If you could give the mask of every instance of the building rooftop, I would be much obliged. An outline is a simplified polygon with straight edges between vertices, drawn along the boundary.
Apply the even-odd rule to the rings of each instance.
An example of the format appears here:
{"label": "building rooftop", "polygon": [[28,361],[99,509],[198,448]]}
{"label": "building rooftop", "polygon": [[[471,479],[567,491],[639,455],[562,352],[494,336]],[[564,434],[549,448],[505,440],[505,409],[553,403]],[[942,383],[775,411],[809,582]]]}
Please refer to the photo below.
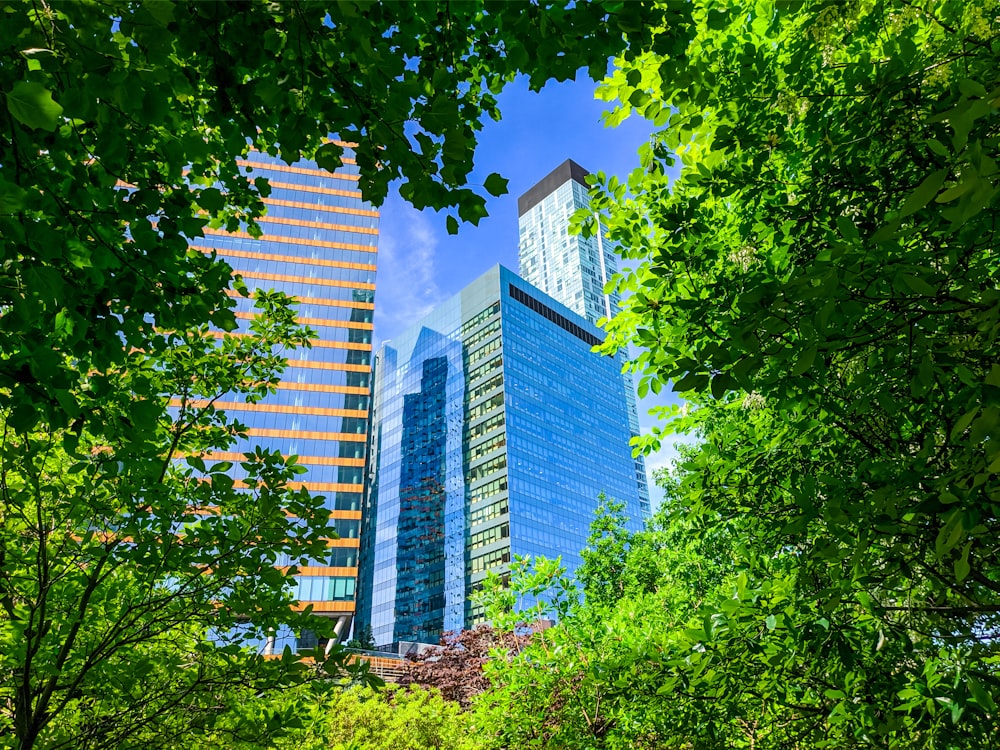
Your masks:
{"label": "building rooftop", "polygon": [[582,185],[587,186],[586,177],[591,173],[572,160],[567,159],[540,181],[518,198],[518,215],[522,216],[562,184],[571,179],[576,181]]}

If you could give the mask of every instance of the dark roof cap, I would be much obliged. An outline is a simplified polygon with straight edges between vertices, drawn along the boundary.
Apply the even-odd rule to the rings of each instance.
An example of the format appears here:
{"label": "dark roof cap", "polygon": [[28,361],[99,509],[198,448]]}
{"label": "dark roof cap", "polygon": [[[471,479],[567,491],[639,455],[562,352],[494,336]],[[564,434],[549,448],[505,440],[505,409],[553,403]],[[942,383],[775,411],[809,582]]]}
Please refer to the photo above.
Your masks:
{"label": "dark roof cap", "polygon": [[574,161],[567,159],[540,181],[518,198],[518,206],[519,218],[571,178],[587,188],[586,176],[590,173]]}

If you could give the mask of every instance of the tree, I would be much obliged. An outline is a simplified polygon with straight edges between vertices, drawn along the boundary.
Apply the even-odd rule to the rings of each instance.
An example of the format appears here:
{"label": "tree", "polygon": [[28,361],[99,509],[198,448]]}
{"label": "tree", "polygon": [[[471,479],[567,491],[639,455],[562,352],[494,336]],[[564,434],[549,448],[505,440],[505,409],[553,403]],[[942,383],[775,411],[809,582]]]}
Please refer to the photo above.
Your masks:
{"label": "tree", "polygon": [[[505,13],[503,4],[472,2],[442,7],[425,3],[342,2],[329,9],[313,2],[175,3],[152,0],[145,2],[26,3],[6,9],[0,39],[3,60],[0,153],[0,232],[4,238],[2,384],[23,428],[43,418],[65,423],[80,412],[74,389],[80,373],[122,362],[132,347],[146,345],[156,326],[177,330],[211,319],[218,326],[232,325],[224,291],[230,270],[211,256],[189,253],[187,240],[209,225],[257,232],[268,184],[241,172],[234,161],[252,147],[292,161],[314,157],[322,167],[338,167],[341,148],[329,135],[354,142],[364,197],[380,204],[393,180],[401,180],[400,193],[419,208],[451,209],[460,220],[476,222],[484,215],[485,198],[467,184],[481,117],[499,118],[495,95],[516,75],[525,74],[536,91],[548,80],[572,78],[582,65],[596,78],[605,73],[608,57],[627,48],[627,39],[646,47],[651,35],[643,21],[665,17],[648,2],[543,2]],[[500,175],[491,175],[480,189],[499,195],[507,189]]]}
{"label": "tree", "polygon": [[[471,716],[461,711],[456,703],[443,699],[437,691],[413,687],[388,686],[380,691],[357,687],[347,690],[331,689],[321,684],[315,684],[260,701],[249,702],[240,709],[247,716],[242,724],[257,727],[253,736],[225,731],[218,732],[212,739],[217,745],[242,750],[275,749],[322,750],[380,750],[391,747],[400,750],[475,750],[482,746],[471,722]],[[275,733],[269,726],[280,727],[277,737],[264,743],[256,739]]]}
{"label": "tree", "polygon": [[[649,447],[673,431],[698,437],[669,486],[670,514],[662,530],[631,537],[618,599],[588,601],[508,666],[496,664],[496,688],[483,702],[499,748],[533,743],[542,747],[980,747],[993,743],[1000,678],[996,648],[1000,585],[996,543],[1000,404],[997,220],[997,36],[988,22],[997,6],[878,2],[705,4],[695,7],[689,43],[682,54],[651,53],[621,64],[602,94],[621,103],[612,121],[637,111],[664,127],[642,151],[643,166],[624,183],[602,179],[592,205],[635,266],[617,282],[627,297],[624,314],[608,324],[616,344],[631,342],[644,349],[635,363],[642,392],[672,385],[688,402],[646,441]],[[675,153],[683,168],[671,184]],[[720,545],[691,549],[691,539]]]}
{"label": "tree", "polygon": [[[204,466],[200,452],[223,449],[243,430],[212,406],[226,390],[252,400],[266,395],[281,369],[280,351],[304,341],[282,299],[265,296],[254,337],[215,339],[204,326],[233,331],[235,321],[228,296],[233,271],[217,258],[188,248],[206,227],[256,232],[269,185],[236,165],[250,148],[335,169],[342,149],[330,136],[354,142],[364,195],[378,203],[394,179],[413,204],[451,210],[448,227],[483,216],[484,197],[467,184],[480,118],[498,116],[495,94],[517,74],[526,74],[536,90],[550,78],[571,78],[582,64],[603,75],[608,56],[655,38],[642,21],[668,17],[650,3],[534,3],[511,13],[495,2],[459,4],[340,2],[330,8],[314,3],[39,2],[4,6],[0,32],[0,218],[0,386],[3,427],[0,523],[0,726],[16,747],[142,743],[162,731],[176,736],[210,727],[228,688],[252,691],[293,678],[297,668],[283,663],[274,671],[240,648],[278,625],[323,627],[290,609],[288,586],[295,569],[275,570],[277,556],[314,557],[330,533],[318,499],[286,488],[298,469],[293,459],[257,450],[238,467],[250,492],[237,491],[225,465]],[[492,174],[480,189],[500,195],[506,181]]]}
{"label": "tree", "polygon": [[442,637],[440,646],[425,651],[410,658],[402,682],[437,690],[445,700],[457,702],[464,710],[470,706],[474,698],[490,687],[485,672],[486,664],[495,658],[504,659],[520,652],[530,638],[528,634],[514,630],[507,631],[495,629],[489,625],[482,624],[474,628],[446,634]]}
{"label": "tree", "polygon": [[591,526],[586,548],[581,551],[582,563],[576,575],[588,604],[610,606],[623,595],[625,584],[624,576],[629,552],[629,536],[624,523],[624,503],[607,499],[602,493],[599,498],[599,504]]}
{"label": "tree", "polygon": [[352,648],[362,650],[375,650],[376,646],[373,636],[372,627],[368,625],[350,641],[346,645],[347,648]]}
{"label": "tree", "polygon": [[[93,396],[86,414],[68,428],[19,432],[7,425],[0,443],[0,645],[0,726],[19,748],[136,745],[184,728],[211,726],[218,709],[218,692],[228,686],[264,687],[301,677],[305,668],[286,660],[268,665],[257,654],[241,650],[281,626],[302,630],[313,620],[292,611],[287,573],[273,567],[279,554],[298,560],[323,555],[329,533],[322,499],[286,486],[301,470],[291,458],[258,449],[240,464],[244,489],[237,488],[226,464],[204,465],[200,453],[227,448],[245,429],[212,405],[226,393],[254,402],[273,389],[283,365],[281,349],[305,344],[309,332],[295,324],[294,312],[283,295],[259,293],[253,337],[214,336],[207,326],[164,335],[160,351],[133,351],[124,366],[89,375],[84,393]],[[306,522],[303,527],[288,521],[287,512]],[[339,651],[333,663],[344,669]]]}
{"label": "tree", "polygon": [[[607,539],[616,539],[616,551],[628,550],[608,569],[595,566],[580,582],[587,596],[579,603],[576,589],[561,582],[549,590],[549,596],[566,601],[565,614],[555,626],[535,634],[515,656],[486,665],[491,688],[476,701],[477,723],[483,726],[493,747],[655,748],[679,746],[712,738],[707,747],[739,747],[747,728],[729,725],[728,716],[736,707],[747,715],[757,708],[742,689],[719,684],[711,702],[673,686],[683,665],[698,657],[692,654],[691,630],[704,627],[703,615],[710,615],[713,607],[729,598],[739,572],[735,554],[740,538],[739,528],[697,529],[668,487],[666,504],[640,533],[628,533],[624,518],[613,507],[600,509],[592,527],[592,550],[605,548]],[[516,565],[511,578],[511,592],[490,591],[486,598],[493,604],[537,587],[536,574]],[[510,619],[493,607],[488,614],[504,624]],[[600,575],[610,569],[613,577],[605,582]]]}
{"label": "tree", "polygon": [[[623,62],[601,94],[621,103],[615,120],[637,111],[663,128],[642,151],[643,166],[624,183],[604,179],[593,205],[635,266],[616,285],[628,297],[623,314],[608,325],[616,342],[639,344],[640,393],[670,384],[689,401],[649,443],[674,430],[700,435],[702,445],[685,462],[679,482],[682,505],[705,528],[717,528],[742,515],[751,519],[739,557],[746,578],[689,633],[690,664],[674,664],[664,699],[690,694],[715,702],[723,685],[753,697],[772,728],[783,725],[785,734],[754,739],[755,746],[983,746],[995,731],[1000,679],[996,639],[1000,609],[1000,560],[997,546],[1000,458],[1000,297],[997,247],[998,47],[995,4],[874,2],[699,4],[684,55],[654,53]],[[728,724],[752,719],[734,706]],[[676,181],[667,175],[676,155],[682,164]]]}

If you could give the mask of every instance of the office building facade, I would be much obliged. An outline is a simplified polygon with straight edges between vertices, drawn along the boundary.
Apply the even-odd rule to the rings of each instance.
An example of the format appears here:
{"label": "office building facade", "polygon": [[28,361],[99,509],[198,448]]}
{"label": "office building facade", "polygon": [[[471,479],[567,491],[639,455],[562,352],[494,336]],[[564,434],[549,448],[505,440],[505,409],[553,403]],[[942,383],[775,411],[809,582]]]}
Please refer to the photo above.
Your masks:
{"label": "office building facade", "polygon": [[[611,318],[619,312],[620,300],[616,292],[606,293],[606,286],[618,269],[618,256],[614,245],[599,231],[589,238],[570,234],[570,219],[577,210],[590,207],[589,189],[586,183],[587,170],[571,160],[567,160],[518,198],[519,228],[519,258],[520,274],[524,279],[595,325],[602,318]],[[632,437],[639,433],[634,385],[631,373],[626,372],[622,375]],[[636,481],[639,486],[644,518],[650,515],[649,491],[644,460],[640,455],[633,458]],[[617,359],[624,366],[625,357],[623,352]]]}
{"label": "office building facade", "polygon": [[624,502],[633,528],[639,528],[642,514],[628,441],[631,435],[619,363],[591,350],[602,338],[600,329],[498,265],[380,350],[375,359],[369,476],[366,494],[358,616],[361,628],[370,625],[375,642],[382,647],[407,641],[436,642],[443,632],[473,626],[483,617],[468,598],[489,571],[506,572],[514,555],[561,556],[571,574],[578,567],[600,493]]}
{"label": "office building facade", "polygon": [[[370,390],[370,368],[379,213],[361,199],[357,169],[349,147],[345,150],[343,167],[332,174],[307,161],[289,165],[264,154],[252,153],[238,165],[254,176],[267,177],[271,187],[260,238],[208,229],[193,245],[216,251],[243,279],[250,291],[274,289],[298,298],[297,319],[317,333],[310,349],[293,350],[276,393],[255,404],[221,402],[217,404],[248,427],[248,439],[241,439],[227,452],[206,455],[209,460],[234,462],[233,477],[241,479],[240,459],[257,445],[293,456],[308,470],[296,484],[325,497],[338,538],[329,540],[329,554],[300,568],[296,594],[302,606],[311,605],[315,613],[335,618],[338,635],[348,633],[354,612]],[[247,332],[255,314],[252,301],[234,294],[239,332]],[[308,635],[300,643],[287,633],[278,646],[313,647]]]}

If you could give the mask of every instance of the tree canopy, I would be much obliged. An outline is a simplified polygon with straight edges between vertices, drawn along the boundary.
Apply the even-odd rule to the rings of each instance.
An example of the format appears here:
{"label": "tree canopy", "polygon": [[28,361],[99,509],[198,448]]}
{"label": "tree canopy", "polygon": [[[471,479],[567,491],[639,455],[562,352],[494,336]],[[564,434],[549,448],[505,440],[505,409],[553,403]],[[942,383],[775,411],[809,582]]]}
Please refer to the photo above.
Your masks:
{"label": "tree canopy", "polygon": [[[518,653],[484,664],[491,687],[476,700],[477,721],[485,730],[490,748],[659,748],[712,739],[705,747],[741,747],[749,727],[726,719],[751,713],[756,707],[742,687],[717,681],[710,699],[675,686],[677,680],[687,681],[685,667],[699,672],[699,656],[690,639],[693,631],[726,595],[738,571],[739,525],[700,530],[672,503],[656,513],[643,532],[629,533],[620,506],[609,502],[598,509],[585,557],[596,562],[580,567],[575,585],[551,568],[551,561],[517,561],[511,574],[511,592],[502,591],[496,578],[484,594],[491,617],[509,630],[519,628],[516,616],[505,613],[510,597],[537,592],[547,579],[547,596],[562,613],[558,624],[527,636]],[[611,565],[598,564],[599,555],[610,555]],[[713,672],[704,675],[706,684],[713,682]],[[576,586],[583,588],[582,604]]]}
{"label": "tree canopy", "polygon": [[[666,505],[649,529],[630,536],[611,507],[598,520],[582,580],[586,599],[508,664],[496,664],[480,707],[494,747],[901,748],[977,748],[995,744],[1000,683],[1000,548],[996,545],[1000,500],[1000,258],[997,239],[1000,73],[996,3],[866,1],[854,2],[696,3],[687,46],[679,55],[654,52],[623,61],[599,94],[619,106],[611,121],[639,113],[661,128],[641,151],[642,166],[623,181],[601,177],[592,205],[632,266],[615,283],[626,299],[623,314],[606,323],[615,345],[636,344],[640,393],[672,387],[684,403],[659,410],[666,421],[642,442],[647,449],[678,432],[695,439],[666,483]],[[537,583],[515,571],[507,600]]]}

